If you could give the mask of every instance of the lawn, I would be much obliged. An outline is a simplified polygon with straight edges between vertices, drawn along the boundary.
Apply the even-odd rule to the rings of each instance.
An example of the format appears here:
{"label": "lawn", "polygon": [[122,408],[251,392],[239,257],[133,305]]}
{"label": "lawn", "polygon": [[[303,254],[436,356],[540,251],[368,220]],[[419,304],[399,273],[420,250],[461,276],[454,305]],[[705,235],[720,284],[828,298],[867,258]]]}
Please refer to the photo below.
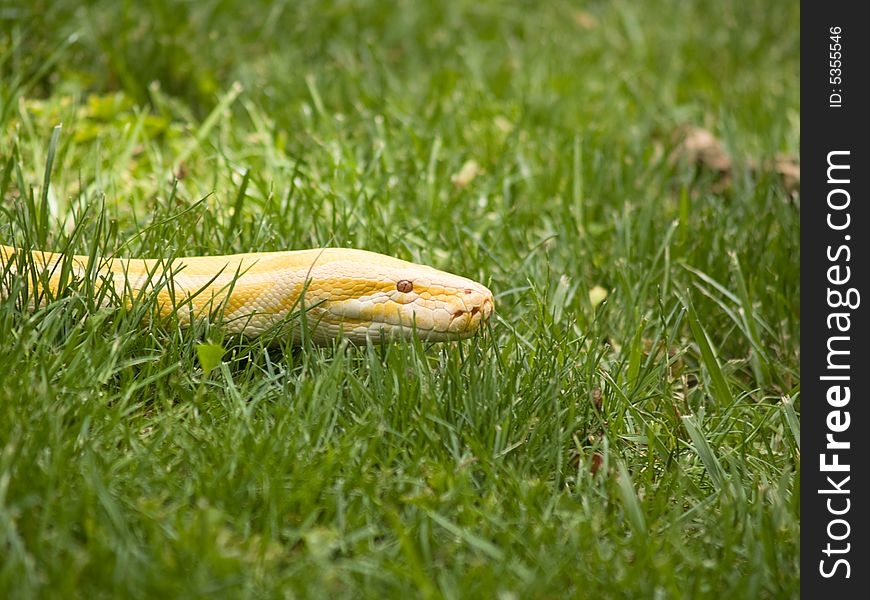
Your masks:
{"label": "lawn", "polygon": [[[794,2],[527,2],[169,1],[140,2],[37,0],[0,3],[0,243],[69,252],[151,257],[344,246],[377,251],[471,277],[493,289],[497,311],[483,335],[462,342],[294,348],[280,339],[240,339],[204,322],[186,331],[171,321],[141,320],[147,307],[101,308],[85,282],[32,310],[33,288],[0,264],[0,598],[68,597],[778,598],[799,596],[800,470],[800,195],[776,165],[799,153],[799,5]],[[204,347],[225,349],[221,361],[207,359]],[[704,139],[701,151],[685,140]]]}

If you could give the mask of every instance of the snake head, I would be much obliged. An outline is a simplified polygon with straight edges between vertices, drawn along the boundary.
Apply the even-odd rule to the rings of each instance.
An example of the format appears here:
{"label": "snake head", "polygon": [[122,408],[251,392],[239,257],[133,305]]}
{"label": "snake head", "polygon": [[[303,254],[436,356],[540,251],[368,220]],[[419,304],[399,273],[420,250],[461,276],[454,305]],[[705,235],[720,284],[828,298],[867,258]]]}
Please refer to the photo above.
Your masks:
{"label": "snake head", "polygon": [[415,334],[425,341],[448,341],[470,337],[482,327],[494,310],[494,299],[491,291],[481,284],[470,279],[432,268],[369,252],[354,251],[352,258],[345,252],[328,253],[324,250],[324,255],[312,268],[308,294],[320,302],[309,319],[315,339],[331,339],[340,331],[341,336],[359,344],[368,339],[409,339]]}

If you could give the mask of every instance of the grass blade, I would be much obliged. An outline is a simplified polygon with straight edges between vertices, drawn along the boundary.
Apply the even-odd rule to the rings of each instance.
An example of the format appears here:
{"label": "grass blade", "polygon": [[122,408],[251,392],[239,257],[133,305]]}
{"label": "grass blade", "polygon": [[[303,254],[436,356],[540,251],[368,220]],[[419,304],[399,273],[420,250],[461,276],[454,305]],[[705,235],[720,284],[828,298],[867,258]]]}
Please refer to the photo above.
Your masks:
{"label": "grass blade", "polygon": [[701,354],[701,360],[710,378],[712,395],[719,405],[723,407],[731,404],[733,400],[732,395],[716,355],[711,345],[707,334],[699,319],[691,300],[687,299],[684,303],[687,310],[688,322],[693,336]]}
{"label": "grass blade", "polygon": [[619,462],[618,471],[618,479],[617,479],[620,495],[627,519],[632,529],[636,535],[642,536],[646,536],[648,532],[646,522],[637,492],[630,476],[624,465]]}
{"label": "grass blade", "polygon": [[46,163],[44,173],[43,185],[41,191],[39,208],[36,217],[36,222],[37,240],[40,246],[44,246],[47,240],[49,217],[51,213],[49,206],[49,189],[52,170],[62,125],[57,125],[53,129],[48,147]]}
{"label": "grass blade", "polygon": [[705,467],[717,491],[721,490],[726,483],[725,472],[722,466],[696,420],[695,415],[683,415],[682,421],[689,435],[692,442],[692,448],[697,453]]}

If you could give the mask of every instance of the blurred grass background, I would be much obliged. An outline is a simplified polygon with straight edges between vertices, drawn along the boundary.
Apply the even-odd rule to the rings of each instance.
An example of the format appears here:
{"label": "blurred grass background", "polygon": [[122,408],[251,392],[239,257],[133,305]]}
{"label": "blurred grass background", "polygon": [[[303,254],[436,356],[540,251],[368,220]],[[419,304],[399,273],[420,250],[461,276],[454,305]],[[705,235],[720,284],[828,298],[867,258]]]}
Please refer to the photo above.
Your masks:
{"label": "blurred grass background", "polygon": [[[144,256],[347,246],[384,252],[476,278],[495,291],[498,314],[486,336],[460,344],[293,350],[228,337],[216,326],[186,331],[95,306],[87,290],[74,289],[39,311],[29,311],[15,292],[0,300],[0,593],[10,597],[174,596],[284,597],[787,597],[799,594],[799,194],[788,192],[768,161],[799,152],[799,6],[794,2],[437,2],[1,1],[0,15],[0,242]],[[686,125],[705,128],[720,139],[732,165],[726,177],[681,154],[677,133]],[[196,345],[204,340],[227,347],[223,362],[210,371],[198,362]],[[16,290],[13,275],[0,264],[0,289]]]}

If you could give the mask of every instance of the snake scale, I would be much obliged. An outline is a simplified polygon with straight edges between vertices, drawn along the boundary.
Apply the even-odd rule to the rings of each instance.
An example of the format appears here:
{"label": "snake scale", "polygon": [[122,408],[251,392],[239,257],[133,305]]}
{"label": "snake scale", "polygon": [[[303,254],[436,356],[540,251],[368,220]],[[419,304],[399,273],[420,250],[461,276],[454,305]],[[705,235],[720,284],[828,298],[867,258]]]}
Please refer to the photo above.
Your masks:
{"label": "snake scale", "polygon": [[[381,254],[357,249],[324,248],[305,250],[175,258],[171,261],[155,259],[98,258],[89,270],[89,256],[70,256],[68,271],[79,279],[94,274],[97,286],[110,285],[115,293],[102,296],[128,303],[144,294],[155,293],[157,310],[162,317],[176,315],[183,327],[197,319],[216,318],[231,332],[253,337],[288,323],[287,334],[298,340],[304,325],[315,343],[326,344],[339,337],[361,344],[368,340],[409,338],[415,334],[425,341],[446,341],[467,338],[480,329],[495,309],[492,292],[481,284],[467,278]],[[42,279],[55,296],[61,283],[63,254],[33,250],[29,260],[48,274]],[[19,251],[10,246],[0,246],[0,270],[15,273]],[[304,319],[290,317],[304,313]]]}

